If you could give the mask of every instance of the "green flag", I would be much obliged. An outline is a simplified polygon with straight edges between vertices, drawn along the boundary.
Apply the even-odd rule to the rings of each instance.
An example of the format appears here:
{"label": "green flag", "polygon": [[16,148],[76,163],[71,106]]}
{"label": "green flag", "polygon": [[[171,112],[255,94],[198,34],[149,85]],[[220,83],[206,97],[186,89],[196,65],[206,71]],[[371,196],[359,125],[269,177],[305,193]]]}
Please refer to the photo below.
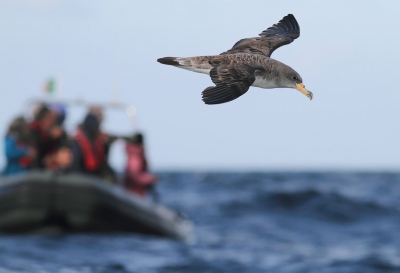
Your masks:
{"label": "green flag", "polygon": [[54,78],[53,77],[49,79],[45,84],[44,91],[49,94],[54,94],[56,90],[56,82]]}

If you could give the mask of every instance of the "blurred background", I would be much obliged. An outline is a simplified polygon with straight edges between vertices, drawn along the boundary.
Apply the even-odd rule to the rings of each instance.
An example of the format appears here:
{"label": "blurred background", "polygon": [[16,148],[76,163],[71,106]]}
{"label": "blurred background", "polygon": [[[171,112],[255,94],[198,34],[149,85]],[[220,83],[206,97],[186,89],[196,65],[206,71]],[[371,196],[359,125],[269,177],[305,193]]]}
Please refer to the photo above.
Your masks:
{"label": "blurred background", "polygon": [[[321,2],[307,1],[300,4],[294,1],[247,2],[235,1],[160,1],[144,2],[120,1],[2,0],[0,4],[0,67],[2,74],[0,83],[1,101],[0,127],[4,128],[23,106],[24,99],[42,95],[43,85],[48,78],[56,77],[58,85],[57,96],[64,99],[83,99],[102,102],[117,99],[137,107],[139,127],[147,134],[148,151],[153,167],[158,170],[398,170],[400,165],[398,140],[400,132],[396,125],[398,119],[400,94],[396,89],[399,40],[396,35],[399,5],[395,0],[377,3],[358,1]],[[167,56],[193,56],[218,54],[230,48],[241,38],[254,37],[289,13],[293,13],[301,26],[300,38],[274,52],[272,57],[292,67],[302,75],[306,87],[316,95],[311,102],[295,90],[285,89],[266,90],[254,88],[238,100],[218,106],[206,106],[201,100],[201,92],[212,83],[208,76],[161,65],[155,59]],[[114,120],[110,117],[104,126],[130,126],[123,120]],[[119,162],[118,155],[113,155],[114,162]]]}
{"label": "blurred background", "polygon": [[[398,33],[400,1],[260,1],[212,1],[156,0],[152,1],[46,0],[0,0],[0,110],[0,127],[4,134],[11,119],[26,109],[25,100],[34,97],[45,97],[44,86],[51,78],[57,83],[54,98],[69,100],[78,99],[94,102],[121,102],[135,106],[137,113],[133,126],[125,116],[106,112],[103,128],[106,132],[124,134],[138,128],[145,133],[149,164],[160,178],[157,187],[164,205],[188,215],[195,225],[195,240],[185,243],[160,238],[126,234],[108,235],[78,234],[56,237],[0,235],[0,272],[311,272],[400,272],[400,145],[398,80],[400,37]],[[180,57],[218,54],[227,50],[242,38],[254,37],[290,13],[294,14],[301,28],[300,39],[275,51],[271,57],[292,67],[302,76],[305,86],[315,94],[312,102],[295,89],[270,89],[251,88],[247,94],[227,104],[208,106],[201,101],[201,92],[213,83],[208,76],[158,64],[157,58],[169,56]],[[116,170],[123,171],[125,159],[120,141],[112,148],[111,163]],[[83,118],[84,111],[68,111],[67,127],[71,132]],[[0,167],[6,160],[0,155]]]}

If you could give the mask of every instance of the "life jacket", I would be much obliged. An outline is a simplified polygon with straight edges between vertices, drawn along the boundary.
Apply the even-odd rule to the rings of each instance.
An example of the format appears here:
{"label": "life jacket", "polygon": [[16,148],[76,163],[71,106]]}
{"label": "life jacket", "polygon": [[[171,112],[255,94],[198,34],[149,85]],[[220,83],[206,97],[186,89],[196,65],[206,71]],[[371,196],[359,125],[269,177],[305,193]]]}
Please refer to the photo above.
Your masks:
{"label": "life jacket", "polygon": [[20,158],[19,161],[19,165],[25,168],[29,167],[30,166],[32,161],[30,157],[26,156],[24,156]]}
{"label": "life jacket", "polygon": [[95,139],[93,143],[91,143],[85,134],[82,130],[78,130],[77,134],[76,134],[75,138],[82,150],[83,157],[84,161],[84,165],[86,170],[91,172],[99,169],[104,162],[105,158],[104,143],[104,137],[102,134],[98,134]]}

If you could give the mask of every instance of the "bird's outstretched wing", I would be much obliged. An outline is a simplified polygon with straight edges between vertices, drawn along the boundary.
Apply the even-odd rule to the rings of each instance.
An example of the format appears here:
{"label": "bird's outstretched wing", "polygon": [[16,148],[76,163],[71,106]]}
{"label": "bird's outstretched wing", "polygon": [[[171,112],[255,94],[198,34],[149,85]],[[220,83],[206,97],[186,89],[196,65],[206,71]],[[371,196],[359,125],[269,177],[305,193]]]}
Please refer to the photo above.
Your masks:
{"label": "bird's outstretched wing", "polygon": [[270,57],[273,51],[282,46],[290,43],[300,36],[300,28],[295,18],[292,14],[288,14],[277,24],[275,24],[271,27],[265,30],[259,35],[260,37],[251,38],[243,39],[239,41],[229,50],[225,52],[221,53],[221,55],[228,54],[243,53],[262,54]]}
{"label": "bird's outstretched wing", "polygon": [[231,101],[237,98],[247,92],[250,86],[254,83],[255,79],[255,73],[256,69],[250,65],[239,63],[221,63],[210,70],[210,75],[213,82],[216,86],[209,87],[205,89],[202,93],[202,97],[203,101],[207,104],[219,104]]}

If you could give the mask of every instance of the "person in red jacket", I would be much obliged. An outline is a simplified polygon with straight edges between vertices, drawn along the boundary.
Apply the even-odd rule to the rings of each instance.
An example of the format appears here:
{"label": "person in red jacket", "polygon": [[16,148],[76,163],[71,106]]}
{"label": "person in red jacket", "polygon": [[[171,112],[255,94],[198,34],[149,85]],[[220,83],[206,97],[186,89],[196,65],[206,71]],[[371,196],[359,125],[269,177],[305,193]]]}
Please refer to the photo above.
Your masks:
{"label": "person in red jacket", "polygon": [[100,123],[97,117],[89,113],[85,118],[85,119],[82,125],[78,130],[74,139],[72,146],[73,154],[73,159],[74,157],[72,168],[74,171],[97,175],[101,175],[101,169],[105,163],[104,141],[102,136],[99,132]]}
{"label": "person in red jacket", "polygon": [[131,138],[126,141],[127,162],[125,172],[125,187],[129,190],[134,192],[139,195],[143,197],[145,196],[148,190],[152,189],[157,180],[157,177],[148,171],[148,166],[145,154],[144,143],[144,139],[142,133],[137,133]]}
{"label": "person in red jacket", "polygon": [[116,177],[115,173],[109,165],[108,162],[108,151],[110,144],[110,138],[113,138],[105,134],[100,132],[100,121],[99,117],[91,113],[88,113],[83,123],[78,130],[72,144],[73,161],[72,163],[71,170],[75,172],[79,172],[93,175],[101,177],[107,181],[114,183],[116,183]]}

